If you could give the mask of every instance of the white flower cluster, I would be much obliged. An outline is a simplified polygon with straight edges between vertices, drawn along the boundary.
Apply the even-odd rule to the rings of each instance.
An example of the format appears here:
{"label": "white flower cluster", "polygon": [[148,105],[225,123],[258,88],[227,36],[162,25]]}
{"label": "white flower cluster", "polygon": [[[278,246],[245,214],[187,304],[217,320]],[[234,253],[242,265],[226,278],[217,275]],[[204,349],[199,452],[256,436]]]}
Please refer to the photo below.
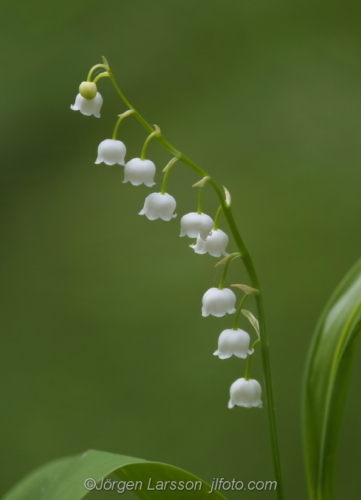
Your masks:
{"label": "white flower cluster", "polygon": [[[156,130],[147,139],[143,147],[141,158],[133,158],[125,164],[126,147],[122,141],[116,139],[119,124],[124,117],[135,112],[130,110],[120,115],[112,139],[106,139],[99,144],[95,164],[118,165],[124,166],[124,183],[130,182],[134,186],[144,185],[151,188],[155,183],[154,179],[156,171],[156,165],[150,160],[145,158],[146,149],[151,138],[156,135],[160,135],[160,129],[155,125]],[[228,256],[226,250],[229,240],[229,236],[218,227],[218,213],[214,222],[211,217],[203,213],[200,202],[197,212],[188,213],[182,217],[180,223],[181,228],[180,237],[186,236],[197,239],[195,243],[189,246],[198,254],[208,254],[215,257]],[[165,188],[169,170],[177,158],[173,158],[164,171],[165,175],[161,192],[154,192],[146,197],[143,209],[138,213],[145,216],[150,220],[161,219],[165,221],[169,221],[175,218],[176,201],[174,197],[165,192]],[[218,349],[213,353],[221,359],[226,359],[235,356],[243,359],[254,353],[250,346],[250,334],[236,326],[232,329],[226,329],[219,335]],[[210,315],[217,317],[222,317],[236,312],[236,295],[231,289],[223,287],[223,282],[218,288],[212,287],[204,294],[202,302],[202,316],[206,317]],[[235,406],[252,407],[262,407],[261,386],[256,380],[240,378],[231,385],[230,394],[229,409]],[[93,115],[99,118],[103,99],[97,90],[95,82],[88,81],[82,83],[79,88],[79,93],[70,109],[78,111],[87,116]]]}
{"label": "white flower cluster", "polygon": [[[222,360],[230,358],[233,355],[239,358],[244,359],[253,354],[254,350],[250,348],[250,335],[245,331],[235,326],[233,329],[227,329],[222,331],[218,340],[218,349],[213,353]],[[228,288],[219,289],[213,287],[204,294],[203,299],[202,315],[207,316],[212,315],[217,317],[221,317],[228,313],[229,314],[235,313],[236,296],[232,290]],[[252,407],[262,407],[261,394],[261,385],[255,380],[242,378],[237,380],[231,385],[230,394],[229,409],[235,406]]]}

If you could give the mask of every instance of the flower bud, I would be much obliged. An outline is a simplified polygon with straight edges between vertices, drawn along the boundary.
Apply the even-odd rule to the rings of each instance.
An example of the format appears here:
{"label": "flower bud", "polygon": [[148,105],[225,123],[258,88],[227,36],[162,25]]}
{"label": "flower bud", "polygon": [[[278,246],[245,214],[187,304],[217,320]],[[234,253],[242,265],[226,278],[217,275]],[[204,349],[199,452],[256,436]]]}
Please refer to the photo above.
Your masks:
{"label": "flower bud", "polygon": [[245,359],[249,353],[250,355],[255,351],[249,349],[250,339],[250,335],[242,329],[233,330],[235,329],[226,329],[220,334],[218,342],[218,349],[213,353],[221,359],[225,359],[229,358],[233,355],[239,358]]}
{"label": "flower bud", "polygon": [[156,171],[156,165],[151,161],[146,159],[142,160],[139,158],[135,158],[126,163],[124,173],[124,183],[131,182],[132,185],[137,186],[143,184],[149,187],[153,186],[155,184],[154,180],[154,176]]}
{"label": "flower bud", "polygon": [[181,232],[180,236],[182,237],[186,235],[192,238],[195,238],[199,236],[202,240],[206,240],[213,227],[213,222],[212,218],[207,215],[203,213],[199,214],[199,213],[192,212],[183,216],[181,220]]}
{"label": "flower bud", "polygon": [[151,193],[145,200],[144,208],[139,213],[139,215],[144,215],[150,220],[155,220],[159,218],[163,220],[168,221],[177,216],[173,213],[176,207],[176,200],[170,195],[166,193]]}
{"label": "flower bud", "polygon": [[212,256],[216,257],[220,257],[223,253],[226,257],[227,253],[225,250],[228,244],[229,239],[226,233],[219,229],[212,231],[204,242],[201,237],[198,237],[196,243],[189,246],[194,249],[195,253],[199,254],[203,254],[208,253]]}
{"label": "flower bud", "polygon": [[235,406],[242,406],[247,408],[254,407],[262,407],[262,403],[261,398],[262,391],[261,386],[258,381],[253,379],[247,380],[244,378],[240,378],[234,382],[231,386],[230,391],[230,399],[228,404],[228,408],[232,408]]}
{"label": "flower bud", "polygon": [[213,287],[208,290],[204,295],[202,301],[202,316],[205,317],[212,315],[218,317],[223,317],[226,313],[231,314],[236,313],[235,305],[236,301],[236,297],[233,291],[227,288],[221,289]]}
{"label": "flower bud", "polygon": [[96,93],[95,98],[88,100],[90,99],[85,98],[79,93],[76,97],[74,105],[69,106],[72,110],[79,111],[84,115],[89,116],[93,115],[100,118],[100,111],[103,101],[103,99],[100,93]]}
{"label": "flower bud", "polygon": [[79,88],[79,92],[83,98],[90,100],[94,99],[97,94],[97,88],[96,83],[92,82],[85,81],[80,84]]}
{"label": "flower bud", "polygon": [[124,161],[126,152],[126,148],[123,142],[118,140],[110,139],[106,139],[99,144],[98,149],[98,155],[95,163],[99,164],[103,162],[108,165],[113,165],[115,164],[124,165]]}

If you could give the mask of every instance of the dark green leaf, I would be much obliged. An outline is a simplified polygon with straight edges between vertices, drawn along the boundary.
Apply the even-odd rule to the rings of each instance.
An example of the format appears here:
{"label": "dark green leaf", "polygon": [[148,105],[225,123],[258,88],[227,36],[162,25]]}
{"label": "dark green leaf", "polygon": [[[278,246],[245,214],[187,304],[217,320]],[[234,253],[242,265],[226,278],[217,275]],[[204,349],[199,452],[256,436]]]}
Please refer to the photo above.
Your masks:
{"label": "dark green leaf", "polygon": [[357,346],[358,335],[361,327],[361,259],[356,264],[346,276],[336,289],[325,309],[318,324],[311,347],[305,377],[303,406],[304,418],[305,456],[310,495],[312,500],[331,500],[333,496],[337,448],[342,415]]}
{"label": "dark green leaf", "polygon": [[[203,500],[211,498],[217,500],[226,500],[221,494],[215,491],[210,497],[209,492],[211,487],[206,483],[195,476],[185,471],[167,464],[146,461],[141,459],[92,450],[80,456],[66,458],[55,461],[42,467],[25,478],[6,495],[2,500],[80,500],[89,492],[84,485],[86,479],[91,478],[95,480],[97,484],[112,473],[116,473],[122,481],[142,481],[142,488],[133,491],[137,496],[143,500],[167,499],[178,500],[185,498]],[[188,482],[190,487],[197,481],[201,481],[201,489],[187,491],[178,489],[172,491],[170,483],[166,486],[166,490],[152,490],[159,480],[165,487],[165,481],[175,481],[177,485]],[[117,485],[113,488],[116,492]]]}

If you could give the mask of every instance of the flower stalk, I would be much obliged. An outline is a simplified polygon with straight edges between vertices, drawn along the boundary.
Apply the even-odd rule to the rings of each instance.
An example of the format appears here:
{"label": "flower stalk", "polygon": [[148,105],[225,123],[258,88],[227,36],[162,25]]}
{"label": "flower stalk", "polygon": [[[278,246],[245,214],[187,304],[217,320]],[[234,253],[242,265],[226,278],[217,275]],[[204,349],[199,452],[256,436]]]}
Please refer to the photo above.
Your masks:
{"label": "flower stalk", "polygon": [[113,131],[112,139],[115,140],[117,137],[120,125],[124,118],[131,115],[132,114],[134,114],[134,110],[127,110],[127,111],[121,114],[120,114]]}
{"label": "flower stalk", "polygon": [[233,329],[236,330],[238,329],[238,325],[240,316],[241,314],[242,308],[248,296],[248,294],[244,294],[237,309],[237,310],[234,321]]}
{"label": "flower stalk", "polygon": [[198,203],[198,208],[197,212],[198,214],[202,214],[203,200],[204,185],[199,188]]}
{"label": "flower stalk", "polygon": [[220,205],[216,213],[214,220],[214,224],[213,228],[214,230],[218,230],[219,226],[219,219],[223,209],[222,205]]}
{"label": "flower stalk", "polygon": [[105,77],[109,77],[109,76],[108,72],[105,72],[98,74],[94,80],[93,79],[93,83],[95,83],[96,84],[100,79]]}
{"label": "flower stalk", "polygon": [[166,192],[167,182],[169,177],[170,171],[173,166],[178,159],[177,157],[174,157],[167,165],[163,170],[164,174],[161,190],[160,192],[164,195]]}
{"label": "flower stalk", "polygon": [[[246,361],[245,376],[245,380],[250,380],[251,367],[253,354],[248,356]],[[252,344],[251,349],[251,350],[253,349],[254,350],[256,346],[260,343],[260,340],[258,339]]]}
{"label": "flower stalk", "polygon": [[[154,137],[158,137],[161,136],[161,132],[160,128],[156,125],[154,125],[155,131],[152,132],[147,138],[143,146],[140,158],[141,160],[145,160],[146,156],[147,149],[150,142]],[[133,113],[135,112],[134,108],[133,110],[132,108]]]}
{"label": "flower stalk", "polygon": [[[141,158],[144,159],[147,147],[151,138],[155,137],[162,146],[173,156],[186,165],[199,175],[206,178],[211,185],[219,201],[220,205],[218,217],[223,210],[224,216],[244,264],[252,286],[260,292],[255,295],[255,300],[258,316],[260,329],[260,339],[265,385],[265,393],[268,416],[273,463],[275,476],[277,483],[276,495],[278,500],[284,500],[280,459],[277,432],[274,397],[271,370],[269,344],[266,326],[262,294],[259,281],[252,259],[240,233],[237,227],[230,204],[230,197],[228,192],[226,192],[226,200],[221,189],[215,180],[205,171],[185,155],[168,142],[160,132],[154,131],[154,129],[132,105],[124,95],[108,65],[96,65],[91,70],[88,77],[91,79],[92,73],[96,68],[102,67],[106,69],[107,74],[112,82],[116,91],[124,103],[133,113],[142,126],[150,133],[144,145]],[[246,370],[247,376],[250,370],[251,356],[248,356],[249,361]],[[215,225],[218,226],[218,219],[216,215]],[[229,262],[225,265],[228,269]]]}
{"label": "flower stalk", "polygon": [[100,68],[105,69],[108,75],[108,69],[106,65],[102,64],[98,64],[94,66],[90,69],[90,70],[87,77],[87,81],[90,82],[92,81],[92,76],[95,70],[99,69]]}
{"label": "flower stalk", "polygon": [[240,257],[240,253],[235,253],[228,256],[224,259],[215,265],[217,266],[223,263],[225,264],[225,266],[221,280],[218,287],[221,291],[224,287],[224,286],[228,272],[229,266],[231,262],[234,258]]}

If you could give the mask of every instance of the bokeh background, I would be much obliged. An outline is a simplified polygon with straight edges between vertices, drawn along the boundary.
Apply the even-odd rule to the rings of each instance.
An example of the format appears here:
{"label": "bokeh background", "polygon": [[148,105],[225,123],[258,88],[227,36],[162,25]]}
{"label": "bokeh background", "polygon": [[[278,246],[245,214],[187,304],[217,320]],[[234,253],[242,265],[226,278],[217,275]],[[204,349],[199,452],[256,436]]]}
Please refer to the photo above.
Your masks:
{"label": "bokeh background", "polygon": [[[101,120],[70,111],[80,82],[85,79],[89,68],[105,54],[126,95],[151,123],[159,123],[166,137],[231,190],[235,215],[255,261],[263,287],[268,318],[280,440],[287,495],[294,500],[306,498],[300,422],[300,393],[305,360],[315,323],[331,291],[361,254],[361,63],[360,5],[356,1],[182,0],[100,0],[25,1],[1,1],[1,261],[0,437],[1,449],[1,495],[29,471],[52,459],[92,448],[171,463],[191,471],[209,481],[215,476],[244,481],[273,479],[265,410],[227,410],[229,384],[243,374],[244,362],[234,359],[222,362],[212,356],[220,331],[231,324],[231,318],[201,318],[201,295],[220,278],[213,257],[196,255],[187,247],[191,240],[179,238],[179,216],[196,208],[195,174],[178,163],[171,174],[168,191],[178,199],[178,218],[167,224],[137,216],[149,189],[122,184],[122,168],[94,164],[98,143],[111,135],[116,115],[125,110],[107,79],[98,85],[104,98]],[[343,426],[338,477],[338,498],[357,498],[360,490],[358,474],[361,442],[359,379],[361,375],[359,355]],[[146,133],[131,117],[122,124],[120,136],[128,146],[128,159],[139,155]],[[158,165],[157,184],[161,182],[160,171],[171,157],[154,141],[148,155]],[[231,282],[248,282],[240,262],[233,263],[230,278]],[[205,211],[213,215],[217,207],[213,192],[206,190]],[[245,492],[228,498],[272,498],[271,492]],[[262,379],[259,355],[254,366],[254,377]]]}

